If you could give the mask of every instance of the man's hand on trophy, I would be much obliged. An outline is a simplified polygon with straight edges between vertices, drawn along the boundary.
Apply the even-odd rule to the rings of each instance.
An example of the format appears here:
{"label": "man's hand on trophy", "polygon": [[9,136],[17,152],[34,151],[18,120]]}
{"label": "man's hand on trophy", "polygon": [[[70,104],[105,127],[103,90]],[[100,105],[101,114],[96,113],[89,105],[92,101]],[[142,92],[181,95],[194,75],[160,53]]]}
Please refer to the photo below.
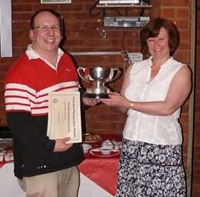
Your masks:
{"label": "man's hand on trophy", "polygon": [[83,98],[83,103],[88,106],[94,106],[100,103],[101,102],[100,99],[92,98],[87,98],[83,97],[82,100]]}

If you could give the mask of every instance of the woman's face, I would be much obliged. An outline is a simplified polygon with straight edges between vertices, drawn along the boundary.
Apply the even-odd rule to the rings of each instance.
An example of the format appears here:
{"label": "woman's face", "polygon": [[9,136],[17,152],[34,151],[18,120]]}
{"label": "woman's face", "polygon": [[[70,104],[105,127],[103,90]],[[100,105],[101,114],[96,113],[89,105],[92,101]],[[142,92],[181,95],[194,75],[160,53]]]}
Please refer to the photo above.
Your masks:
{"label": "woman's face", "polygon": [[170,56],[170,49],[168,43],[168,39],[169,39],[168,35],[168,31],[164,28],[161,28],[159,33],[157,37],[151,37],[147,39],[147,44],[149,52],[153,57],[154,59],[158,59],[167,58]]}

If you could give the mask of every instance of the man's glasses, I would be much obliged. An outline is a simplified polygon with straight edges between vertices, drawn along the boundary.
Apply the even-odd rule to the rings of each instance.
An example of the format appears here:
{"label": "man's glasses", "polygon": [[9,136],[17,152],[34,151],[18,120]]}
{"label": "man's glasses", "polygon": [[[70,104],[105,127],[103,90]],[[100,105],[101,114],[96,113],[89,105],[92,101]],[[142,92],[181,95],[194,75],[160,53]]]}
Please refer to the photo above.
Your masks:
{"label": "man's glasses", "polygon": [[40,31],[47,32],[50,30],[55,31],[60,31],[60,27],[55,25],[51,26],[45,25],[41,25],[39,26],[33,27],[33,29],[39,29]]}

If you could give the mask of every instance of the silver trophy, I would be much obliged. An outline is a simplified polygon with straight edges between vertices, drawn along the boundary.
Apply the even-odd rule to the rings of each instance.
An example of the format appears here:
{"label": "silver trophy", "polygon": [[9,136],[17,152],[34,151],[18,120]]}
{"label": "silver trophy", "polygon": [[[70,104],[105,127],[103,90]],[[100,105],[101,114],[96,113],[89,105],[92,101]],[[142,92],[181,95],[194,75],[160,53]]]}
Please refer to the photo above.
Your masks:
{"label": "silver trophy", "polygon": [[110,89],[104,85],[111,82],[112,82],[120,76],[122,72],[119,68],[106,68],[98,67],[88,68],[90,67],[85,68],[83,67],[79,67],[77,70],[78,73],[81,78],[82,79],[87,82],[91,84],[91,88],[87,88],[87,90],[84,96],[88,98],[108,98],[108,93],[109,95]]}

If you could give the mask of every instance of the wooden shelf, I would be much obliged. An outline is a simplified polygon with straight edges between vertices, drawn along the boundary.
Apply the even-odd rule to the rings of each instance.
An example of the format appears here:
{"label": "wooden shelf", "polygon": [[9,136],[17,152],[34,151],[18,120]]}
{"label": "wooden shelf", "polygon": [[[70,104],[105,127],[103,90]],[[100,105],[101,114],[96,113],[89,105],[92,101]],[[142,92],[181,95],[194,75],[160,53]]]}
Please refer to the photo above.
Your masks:
{"label": "wooden shelf", "polygon": [[144,27],[111,27],[113,26],[109,27],[105,27],[104,25],[103,29],[106,31],[133,31],[140,30],[142,28]]}
{"label": "wooden shelf", "polygon": [[152,8],[152,5],[142,5],[128,4],[100,4],[96,5],[96,7],[101,8],[136,8],[147,9]]}

